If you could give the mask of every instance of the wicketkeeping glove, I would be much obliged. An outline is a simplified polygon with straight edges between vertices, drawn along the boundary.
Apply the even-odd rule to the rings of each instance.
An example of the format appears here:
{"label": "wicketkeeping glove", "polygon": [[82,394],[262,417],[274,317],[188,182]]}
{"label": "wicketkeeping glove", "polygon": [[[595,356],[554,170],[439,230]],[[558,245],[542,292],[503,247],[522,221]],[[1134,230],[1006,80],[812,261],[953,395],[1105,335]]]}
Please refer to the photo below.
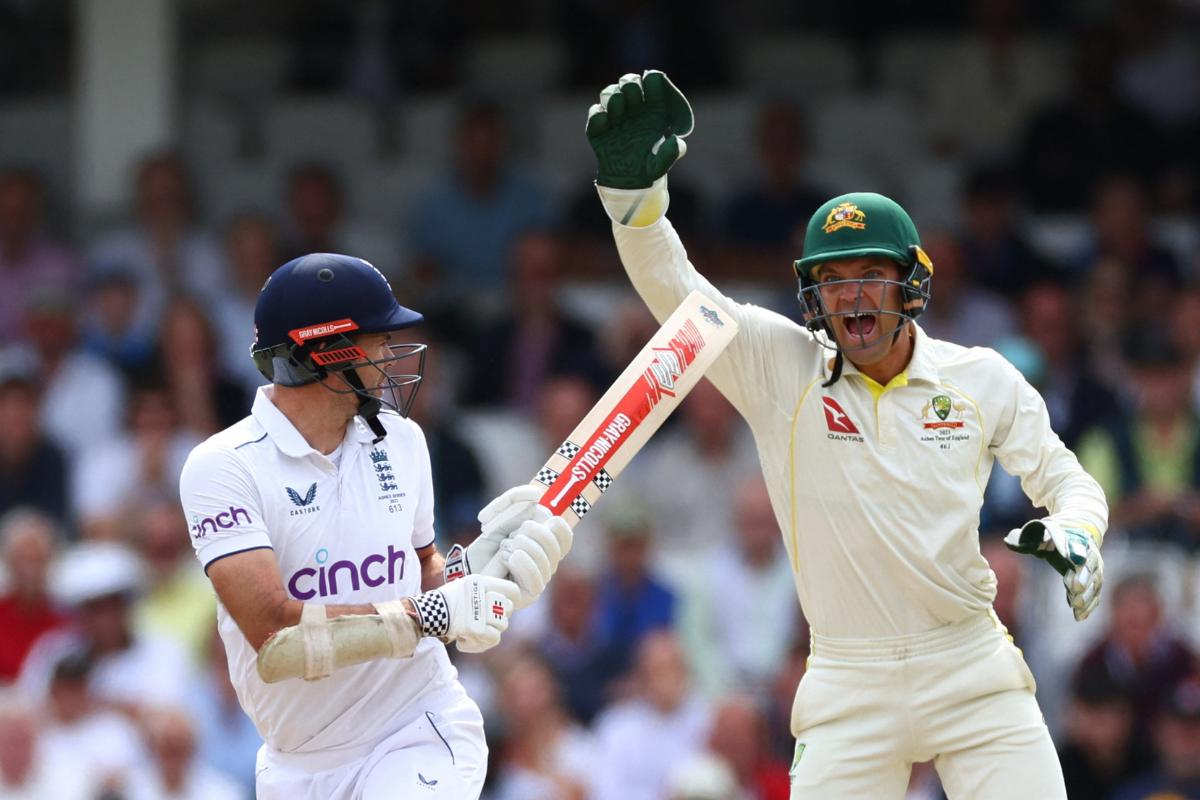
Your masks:
{"label": "wicketkeeping glove", "polygon": [[691,133],[694,121],[691,107],[685,97],[660,70],[646,70],[641,77],[630,72],[601,92],[600,102],[590,107],[585,133],[597,157],[597,185],[620,189],[645,189],[666,173],[674,162],[684,155],[686,148],[683,138]]}
{"label": "wicketkeeping glove", "polygon": [[1049,519],[1030,521],[1019,529],[1013,529],[1004,539],[1005,544],[1014,551],[1034,555],[1045,560],[1063,576],[1068,602],[1077,621],[1081,621],[1089,616],[1098,604],[1103,583],[1103,563],[1098,542],[1084,526],[1068,523],[1062,523]]}

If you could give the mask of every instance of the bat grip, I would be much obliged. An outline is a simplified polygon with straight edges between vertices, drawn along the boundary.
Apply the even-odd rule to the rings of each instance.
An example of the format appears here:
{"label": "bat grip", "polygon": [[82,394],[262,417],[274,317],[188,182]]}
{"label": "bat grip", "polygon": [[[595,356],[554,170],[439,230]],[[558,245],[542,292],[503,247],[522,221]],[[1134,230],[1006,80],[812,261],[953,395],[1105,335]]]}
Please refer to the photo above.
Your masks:
{"label": "bat grip", "polygon": [[492,577],[507,579],[509,575],[507,570],[501,562],[498,554],[490,560],[484,567],[480,574]]}

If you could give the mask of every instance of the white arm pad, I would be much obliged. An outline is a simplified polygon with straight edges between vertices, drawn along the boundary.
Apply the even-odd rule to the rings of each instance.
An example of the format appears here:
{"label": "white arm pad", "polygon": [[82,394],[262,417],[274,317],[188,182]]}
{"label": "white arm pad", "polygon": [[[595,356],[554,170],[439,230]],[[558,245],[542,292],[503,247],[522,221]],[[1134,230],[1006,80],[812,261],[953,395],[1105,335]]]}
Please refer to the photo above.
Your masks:
{"label": "white arm pad", "polygon": [[416,623],[404,610],[400,600],[377,604],[379,614],[349,615],[326,620],[324,606],[307,604],[302,611],[300,625],[284,628],[267,640],[259,650],[257,661],[258,673],[265,682],[272,683],[291,678],[319,679],[340,668],[383,658],[404,658],[412,655],[420,638]]}

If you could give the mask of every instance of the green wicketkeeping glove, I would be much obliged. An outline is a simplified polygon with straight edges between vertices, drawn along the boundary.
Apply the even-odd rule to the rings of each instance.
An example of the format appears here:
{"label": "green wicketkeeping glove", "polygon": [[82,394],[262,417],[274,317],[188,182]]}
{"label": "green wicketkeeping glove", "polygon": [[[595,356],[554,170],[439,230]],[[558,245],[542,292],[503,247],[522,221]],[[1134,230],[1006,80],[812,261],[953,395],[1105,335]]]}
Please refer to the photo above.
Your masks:
{"label": "green wicketkeeping glove", "polygon": [[688,101],[662,71],[648,70],[641,76],[632,73],[624,75],[617,84],[610,85],[601,92],[599,103],[590,108],[585,132],[597,158],[597,185],[619,189],[646,189],[668,172],[674,162],[685,154],[686,146],[683,140],[693,130],[693,114]]}
{"label": "green wicketkeeping glove", "polygon": [[1098,604],[1103,583],[1103,562],[1098,541],[1083,525],[1064,524],[1048,519],[1030,521],[1020,528],[1011,530],[1004,540],[1005,544],[1015,552],[1031,554],[1048,562],[1063,578],[1069,604],[1077,621],[1081,621],[1091,614]]}

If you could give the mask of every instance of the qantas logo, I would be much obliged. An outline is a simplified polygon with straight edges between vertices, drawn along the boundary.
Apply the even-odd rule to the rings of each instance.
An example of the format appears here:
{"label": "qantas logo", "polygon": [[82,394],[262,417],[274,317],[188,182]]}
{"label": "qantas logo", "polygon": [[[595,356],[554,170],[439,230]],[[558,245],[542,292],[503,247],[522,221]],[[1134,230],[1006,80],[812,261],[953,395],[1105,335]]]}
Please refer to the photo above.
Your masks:
{"label": "qantas logo", "polygon": [[829,432],[828,438],[834,440],[863,441],[860,431],[835,399],[828,396],[822,396],[823,409]]}

